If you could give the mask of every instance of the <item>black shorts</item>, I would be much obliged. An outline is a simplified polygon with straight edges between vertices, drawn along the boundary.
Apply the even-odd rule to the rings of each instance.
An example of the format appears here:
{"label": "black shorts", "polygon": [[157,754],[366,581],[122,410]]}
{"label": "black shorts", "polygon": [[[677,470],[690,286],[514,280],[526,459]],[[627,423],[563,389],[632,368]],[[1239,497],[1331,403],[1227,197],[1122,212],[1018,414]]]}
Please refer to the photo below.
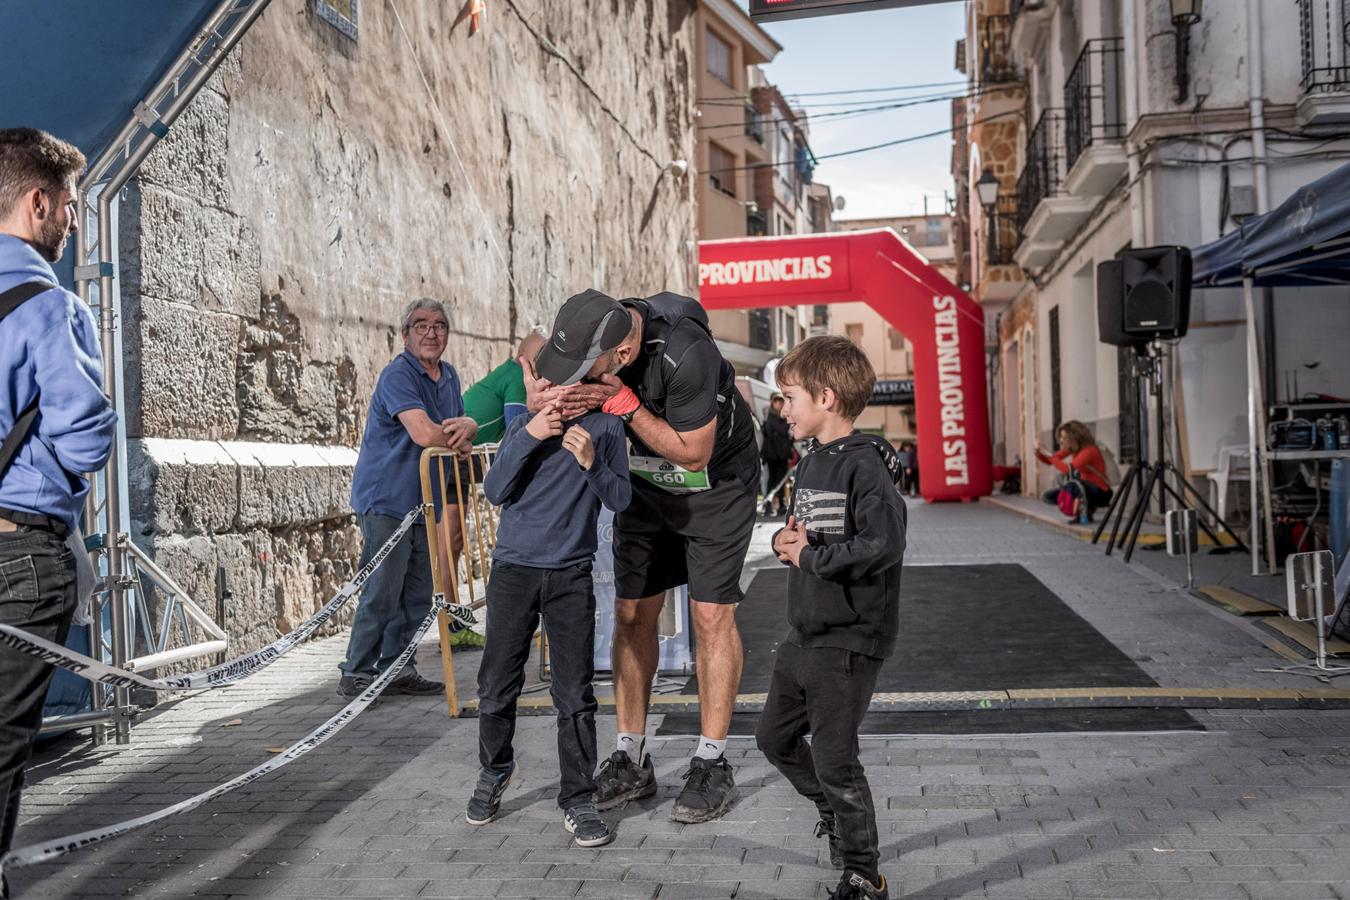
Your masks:
{"label": "black shorts", "polygon": [[755,522],[757,489],[734,477],[718,482],[708,491],[675,495],[632,478],[632,503],[615,518],[613,548],[616,598],[637,599],[656,595],[686,583],[692,600],[723,604],[737,604],[743,597],[740,581]]}

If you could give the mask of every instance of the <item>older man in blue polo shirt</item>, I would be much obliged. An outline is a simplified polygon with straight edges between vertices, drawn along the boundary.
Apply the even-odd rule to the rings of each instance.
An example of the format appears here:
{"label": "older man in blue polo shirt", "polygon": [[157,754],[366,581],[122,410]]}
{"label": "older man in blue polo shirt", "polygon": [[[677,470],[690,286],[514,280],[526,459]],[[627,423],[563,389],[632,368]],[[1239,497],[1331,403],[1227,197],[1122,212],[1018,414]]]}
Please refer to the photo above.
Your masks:
{"label": "older man in blue polo shirt", "polygon": [[[454,367],[441,359],[447,344],[448,317],[441,302],[422,298],[409,304],[399,321],[405,348],[381,373],[371,403],[353,480],[352,505],[358,517],[364,539],[361,566],[394,534],[406,512],[421,504],[419,461],[423,447],[445,447],[470,452],[478,426],[465,415],[459,377]],[[340,663],[339,695],[356,697],[403,652],[430,607],[433,586],[425,523],[412,526],[365,585],[357,608],[345,661]],[[443,690],[444,684],[424,678],[410,665],[386,689],[386,693],[433,694]],[[453,511],[446,510],[442,516],[454,520]]]}

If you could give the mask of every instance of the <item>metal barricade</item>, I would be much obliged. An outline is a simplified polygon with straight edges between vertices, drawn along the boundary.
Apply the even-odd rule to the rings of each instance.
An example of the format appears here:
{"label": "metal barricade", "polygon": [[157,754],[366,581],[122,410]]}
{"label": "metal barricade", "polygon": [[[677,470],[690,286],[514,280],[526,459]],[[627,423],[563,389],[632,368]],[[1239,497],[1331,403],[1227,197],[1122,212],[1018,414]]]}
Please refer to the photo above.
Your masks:
{"label": "metal barricade", "polygon": [[[495,545],[497,511],[482,492],[481,482],[498,450],[498,444],[482,444],[466,455],[444,448],[428,448],[421,454],[420,469],[423,502],[434,591],[467,612],[481,609],[486,603],[486,587],[491,569],[491,554]],[[449,715],[456,718],[461,711],[453,667],[451,617],[448,611],[442,610],[438,615],[442,667]]]}

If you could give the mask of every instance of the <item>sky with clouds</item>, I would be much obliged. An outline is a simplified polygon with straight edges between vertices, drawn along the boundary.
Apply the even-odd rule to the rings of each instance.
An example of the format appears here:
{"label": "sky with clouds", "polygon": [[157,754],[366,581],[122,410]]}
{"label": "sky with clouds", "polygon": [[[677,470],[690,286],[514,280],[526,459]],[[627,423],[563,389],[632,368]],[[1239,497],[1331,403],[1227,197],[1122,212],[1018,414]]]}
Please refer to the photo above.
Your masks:
{"label": "sky with clouds", "polygon": [[[963,3],[945,2],[930,5],[765,23],[763,27],[785,48],[764,70],[768,79],[813,116],[919,100],[925,101],[906,107],[849,115],[829,115],[810,122],[811,147],[816,157],[950,128],[950,100],[932,98],[964,91],[954,67],[956,41],[964,35]],[[885,149],[820,161],[814,176],[846,199],[846,208],[836,215],[842,219],[919,213],[927,195],[930,211],[942,211],[943,191],[951,192],[950,137],[946,134]],[[792,94],[945,83],[941,86],[796,98]]]}

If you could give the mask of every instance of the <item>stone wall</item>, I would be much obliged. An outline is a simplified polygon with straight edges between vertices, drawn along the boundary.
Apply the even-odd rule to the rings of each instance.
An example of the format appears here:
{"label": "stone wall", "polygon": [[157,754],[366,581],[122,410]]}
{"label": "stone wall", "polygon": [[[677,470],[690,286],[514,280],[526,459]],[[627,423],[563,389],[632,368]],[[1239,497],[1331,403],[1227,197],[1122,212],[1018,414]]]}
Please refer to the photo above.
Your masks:
{"label": "stone wall", "polygon": [[233,597],[222,612],[236,651],[257,647],[309,612],[352,571],[360,540],[347,501],[352,463],[378,372],[400,351],[397,316],[408,300],[426,296],[444,301],[452,319],[447,355],[467,385],[504,359],[530,326],[547,322],[565,297],[592,285],[618,297],[692,288],[693,182],[666,174],[666,163],[693,155],[692,0],[530,0],[497,2],[479,36],[450,26],[459,4],[362,4],[355,42],[316,16],[310,0],[274,3],[172,129],[123,196],[119,220],[134,537],[211,610],[221,569]]}

